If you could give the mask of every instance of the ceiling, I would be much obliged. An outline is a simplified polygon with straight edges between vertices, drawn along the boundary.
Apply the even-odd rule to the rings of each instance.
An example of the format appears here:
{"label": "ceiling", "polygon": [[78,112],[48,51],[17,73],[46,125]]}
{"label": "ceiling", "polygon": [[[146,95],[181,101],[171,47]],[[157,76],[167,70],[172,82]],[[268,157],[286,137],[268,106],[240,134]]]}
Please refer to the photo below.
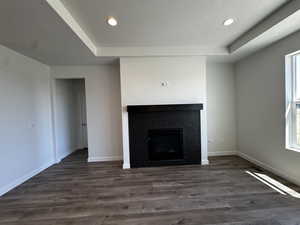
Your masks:
{"label": "ceiling", "polygon": [[[120,47],[143,46],[201,46],[224,47],[228,45],[242,34],[284,3],[287,1],[285,0],[181,0],[85,0],[61,0],[77,21],[85,30],[97,46],[116,46]],[[117,18],[119,22],[119,26],[112,28],[106,24],[106,16],[113,16]],[[229,18],[233,18],[238,22],[231,27],[227,27],[223,26],[223,21]]]}
{"label": "ceiling", "polygon": [[62,65],[101,64],[114,62],[115,58],[109,57],[95,57],[92,53],[82,42],[78,37],[44,0],[1,0],[0,5],[0,27],[1,31],[0,40],[0,44],[12,49],[24,55],[28,56],[48,65]]}
{"label": "ceiling", "polygon": [[[231,57],[231,46],[235,47],[235,51],[260,35],[266,31],[268,27],[274,27],[270,15],[275,14],[290,1],[284,0],[174,0],[30,0],[23,1],[16,0],[2,0],[0,4],[0,26],[1,30],[0,43],[21,53],[49,65],[84,65],[110,63],[114,62],[121,56],[196,55],[224,55],[220,58],[231,58],[236,60],[240,57]],[[109,15],[117,18],[119,23],[117,27],[111,27],[106,24],[106,19]],[[237,21],[231,26],[227,27],[223,26],[223,21],[228,18],[233,18]],[[285,10],[282,15],[289,15],[295,12]],[[274,35],[274,33],[263,40],[270,40]],[[256,29],[260,24],[264,24],[263,29]],[[266,21],[269,16],[271,22]],[[293,29],[299,28],[298,24]],[[289,8],[295,8],[294,4]],[[300,1],[290,0],[296,2]]]}

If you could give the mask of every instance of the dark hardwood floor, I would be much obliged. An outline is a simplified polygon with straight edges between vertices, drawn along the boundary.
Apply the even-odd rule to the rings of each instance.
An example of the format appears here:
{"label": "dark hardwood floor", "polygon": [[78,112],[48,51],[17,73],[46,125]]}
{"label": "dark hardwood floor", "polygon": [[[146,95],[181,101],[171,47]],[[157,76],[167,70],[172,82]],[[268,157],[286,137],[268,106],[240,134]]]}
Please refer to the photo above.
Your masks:
{"label": "dark hardwood floor", "polygon": [[[59,164],[51,167],[37,176],[0,198],[0,225],[7,225],[120,225],[199,225],[203,224],[234,225],[300,225],[300,199],[281,194],[248,174],[244,171],[258,171],[257,167],[238,157],[218,157],[210,158],[211,165],[203,167],[199,165],[149,168],[122,170],[120,162],[98,163],[86,163],[87,154],[83,151],[78,151]],[[266,173],[296,191],[300,191],[298,187],[270,174]]]}

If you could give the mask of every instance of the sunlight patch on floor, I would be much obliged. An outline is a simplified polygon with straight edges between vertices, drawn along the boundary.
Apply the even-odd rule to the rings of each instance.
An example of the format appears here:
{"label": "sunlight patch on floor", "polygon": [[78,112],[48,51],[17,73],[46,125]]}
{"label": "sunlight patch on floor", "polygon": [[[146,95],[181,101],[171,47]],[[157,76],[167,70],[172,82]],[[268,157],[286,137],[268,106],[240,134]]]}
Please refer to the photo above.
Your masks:
{"label": "sunlight patch on floor", "polygon": [[255,173],[248,171],[245,172],[250,175],[263,183],[275,190],[281,194],[286,195],[286,193],[285,193],[279,189],[270,184],[266,181],[262,179],[256,175],[255,174]]}
{"label": "sunlight patch on floor", "polygon": [[247,171],[245,172],[250,175],[260,181],[278,192],[283,195],[289,195],[296,198],[300,198],[300,194],[299,193],[283,184],[267,175],[262,173]]}

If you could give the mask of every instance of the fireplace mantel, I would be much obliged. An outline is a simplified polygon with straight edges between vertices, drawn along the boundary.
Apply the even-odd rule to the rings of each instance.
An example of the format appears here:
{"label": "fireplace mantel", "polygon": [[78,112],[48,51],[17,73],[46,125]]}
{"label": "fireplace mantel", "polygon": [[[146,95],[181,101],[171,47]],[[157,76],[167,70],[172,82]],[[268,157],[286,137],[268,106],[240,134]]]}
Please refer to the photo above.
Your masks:
{"label": "fireplace mantel", "polygon": [[127,107],[127,111],[130,112],[138,113],[157,112],[176,111],[198,111],[203,110],[203,104],[171,104],[169,105],[128,105]]}

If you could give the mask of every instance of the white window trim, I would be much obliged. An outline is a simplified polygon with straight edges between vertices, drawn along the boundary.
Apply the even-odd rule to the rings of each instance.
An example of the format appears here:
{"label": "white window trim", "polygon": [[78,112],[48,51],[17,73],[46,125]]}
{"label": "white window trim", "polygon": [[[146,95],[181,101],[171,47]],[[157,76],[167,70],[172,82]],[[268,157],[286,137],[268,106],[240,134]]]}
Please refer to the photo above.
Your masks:
{"label": "white window trim", "polygon": [[290,54],[285,57],[285,77],[286,99],[286,115],[285,113],[286,119],[286,149],[289,150],[300,152],[300,145],[297,144],[296,123],[296,104],[300,104],[300,100],[299,99],[297,100],[295,96],[296,96],[296,64],[295,60],[296,60],[295,56],[300,54],[300,51]]}

